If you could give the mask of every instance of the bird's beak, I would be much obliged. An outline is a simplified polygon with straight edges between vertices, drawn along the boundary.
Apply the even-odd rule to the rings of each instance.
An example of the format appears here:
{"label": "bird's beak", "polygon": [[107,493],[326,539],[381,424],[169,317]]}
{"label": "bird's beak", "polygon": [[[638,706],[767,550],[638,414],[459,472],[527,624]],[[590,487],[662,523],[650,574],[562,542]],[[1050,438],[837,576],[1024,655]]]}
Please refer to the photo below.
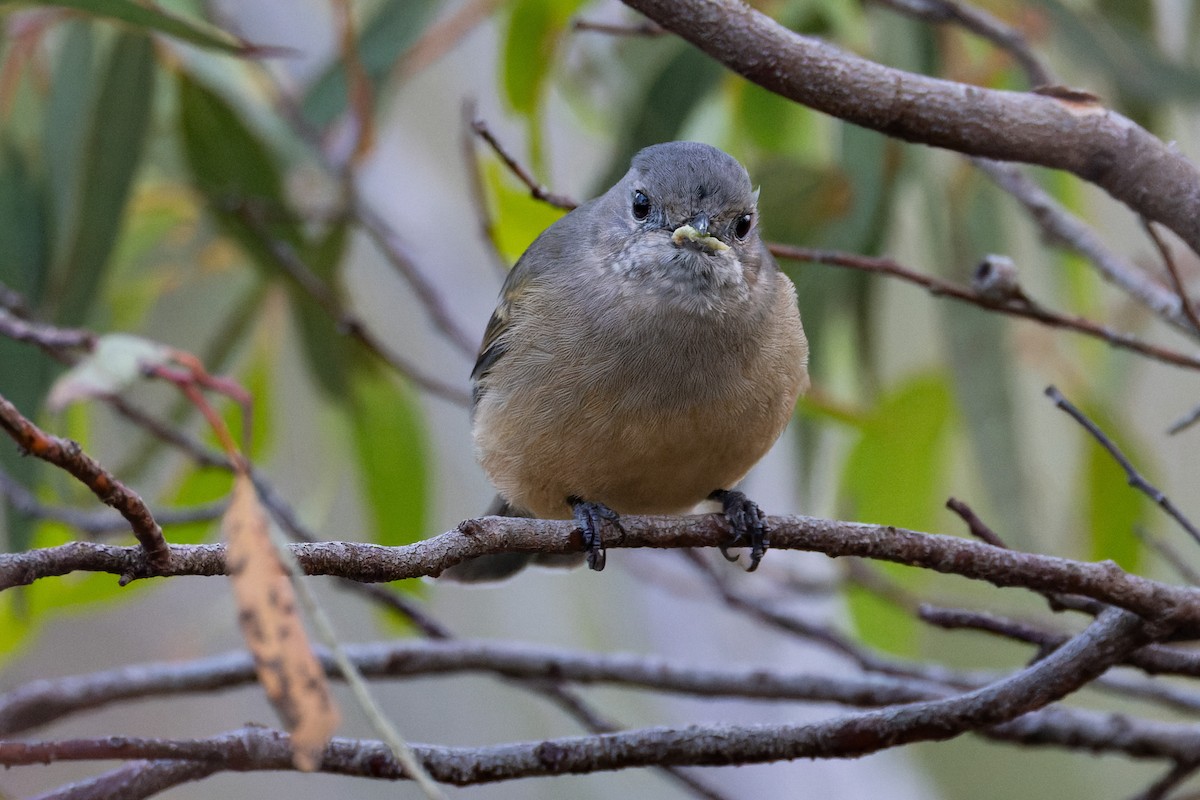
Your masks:
{"label": "bird's beak", "polygon": [[697,215],[690,224],[683,225],[674,230],[671,241],[677,246],[683,246],[689,244],[710,253],[716,253],[727,250],[729,246],[716,237],[708,235],[709,219],[704,213]]}

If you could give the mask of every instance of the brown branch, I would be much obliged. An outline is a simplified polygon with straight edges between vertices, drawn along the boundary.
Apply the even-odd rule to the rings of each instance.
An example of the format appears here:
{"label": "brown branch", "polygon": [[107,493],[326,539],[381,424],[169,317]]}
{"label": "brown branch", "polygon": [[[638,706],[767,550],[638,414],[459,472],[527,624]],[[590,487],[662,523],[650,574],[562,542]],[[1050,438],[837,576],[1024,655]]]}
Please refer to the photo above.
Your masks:
{"label": "brown branch", "polygon": [[352,196],[351,201],[351,215],[359,223],[391,266],[406,282],[428,314],[432,323],[458,351],[473,359],[477,353],[479,343],[460,326],[435,286],[424,277],[411,258],[400,238],[386,220],[378,214],[358,196]]}
{"label": "brown branch", "polygon": [[877,3],[914,18],[936,24],[955,24],[988,41],[1010,54],[1025,73],[1031,87],[1045,86],[1055,83],[1050,71],[1035,54],[1020,31],[1006,24],[984,10],[950,0],[873,0]]}
{"label": "brown branch", "polygon": [[159,794],[175,786],[204,779],[223,770],[219,761],[159,761],[131,761],[100,775],[76,782],[30,798],[28,800],[142,800]]}
{"label": "brown branch", "polygon": [[61,328],[25,320],[5,308],[0,306],[0,335],[18,341],[33,344],[56,356],[58,351],[71,349],[92,350],[96,343],[97,338],[94,333],[84,330]]}
{"label": "brown branch", "polygon": [[861,58],[819,39],[797,34],[738,0],[624,0],[629,5],[746,78],[782,96],[828,114],[899,139],[994,159],[1033,163],[1073,173],[1097,185],[1141,215],[1165,225],[1179,235],[1193,250],[1200,253],[1200,170],[1190,160],[1130,120],[1098,104],[1039,94],[992,90],[905,72]]}
{"label": "brown branch", "polygon": [[[1068,634],[986,612],[961,609],[944,608],[923,604],[918,611],[921,620],[944,629],[970,629],[989,633],[1033,645],[1047,652],[1061,646],[1070,638]],[[1149,645],[1130,655],[1127,663],[1151,675],[1169,674],[1200,677],[1200,655],[1190,650],[1162,645]]]}
{"label": "brown branch", "polygon": [[572,21],[572,30],[576,32],[585,32],[598,33],[612,36],[653,38],[664,35],[668,32],[660,26],[648,21],[632,24],[609,23],[577,18]]}
{"label": "brown branch", "polygon": [[1178,296],[1138,266],[1110,251],[1092,228],[1061,205],[1035,181],[1017,166],[974,157],[971,162],[1001,188],[1024,206],[1032,219],[1049,239],[1059,243],[1085,257],[1103,278],[1120,288],[1158,316],[1189,335],[1196,333],[1182,312]]}
{"label": "brown branch", "polygon": [[[394,678],[457,673],[486,673],[522,680],[560,680],[587,685],[615,685],[698,697],[806,701],[868,707],[900,704],[950,695],[951,690],[935,684],[885,676],[821,676],[757,667],[713,668],[643,655],[592,653],[508,642],[462,641],[397,641],[345,645],[346,654],[367,678]],[[147,663],[71,677],[37,680],[0,695],[0,735],[11,736],[81,713],[135,698],[148,699],[217,691],[250,685],[256,680],[253,658],[243,650],[186,662]],[[340,680],[340,674],[328,654],[322,653],[322,663],[330,679]]]}
{"label": "brown branch", "polygon": [[[819,551],[834,557],[853,556],[885,560],[988,582],[1000,587],[1019,587],[1034,591],[1076,594],[1131,611],[1148,619],[1168,618],[1186,631],[1200,631],[1200,589],[1173,586],[1126,573],[1111,562],[1085,563],[1056,557],[1002,549],[956,537],[928,534],[887,526],[799,516],[770,517],[773,550]],[[342,576],[365,582],[381,582],[436,575],[467,558],[498,552],[551,553],[578,553],[584,550],[582,535],[572,521],[488,517],[464,521],[455,530],[409,545],[394,547],[352,542],[325,542],[290,546],[306,574]],[[223,545],[172,545],[170,563],[160,572],[148,566],[140,550],[95,543],[78,542],[22,553],[0,554],[0,590],[75,571],[106,572],[122,576],[123,582],[159,575],[221,575],[226,573]],[[728,532],[719,514],[681,517],[623,517],[624,532],[605,539],[609,548],[679,548],[716,547],[727,544]]]}
{"label": "brown branch", "polygon": [[1104,341],[1114,347],[1129,350],[1172,365],[1200,370],[1200,356],[1189,355],[1141,340],[1131,335],[1111,330],[1107,326],[1079,317],[1062,314],[1045,308],[1018,292],[1004,297],[991,297],[973,289],[958,285],[934,276],[914,271],[888,258],[864,256],[840,251],[831,251],[772,243],[768,247],[775,256],[784,259],[823,264],[890,276],[924,288],[935,296],[949,297],[988,310],[1036,321],[1050,327],[1069,330]]}
{"label": "brown branch", "polygon": [[[1082,686],[1150,639],[1144,620],[1111,608],[1071,641],[1041,661],[987,687],[959,695],[873,711],[854,713],[807,725],[747,726],[723,725],[641,729],[608,734],[472,748],[413,746],[431,776],[442,782],[464,785],[543,775],[557,775],[659,765],[690,766],[767,762],[809,757],[851,757],[917,741],[943,740],[973,729],[1002,723],[1056,700]],[[0,762],[7,764],[123,758],[219,761],[230,769],[291,769],[292,761],[289,742],[281,733],[252,728],[205,740],[189,741],[123,738],[45,742],[0,742]],[[326,750],[322,771],[395,779],[402,775],[388,752],[371,743],[335,739]]]}
{"label": "brown branch", "polygon": [[1146,495],[1170,516],[1196,541],[1200,544],[1200,531],[1182,511],[1160,490],[1145,479],[1120,449],[1102,430],[1079,409],[1069,401],[1053,386],[1048,386],[1045,392],[1057,406],[1078,422],[1110,455],[1118,464],[1126,474],[1129,485]]}
{"label": "brown branch", "polygon": [[13,439],[24,453],[38,457],[66,471],[90,489],[101,501],[117,510],[128,522],[144,553],[146,563],[153,571],[166,568],[170,551],[160,528],[149,509],[140,497],[84,452],[77,442],[47,434],[22,415],[8,400],[0,395],[0,425]]}
{"label": "brown branch", "polygon": [[493,134],[483,119],[477,116],[469,122],[473,131],[486,142],[507,167],[529,190],[533,198],[558,208],[569,211],[577,207],[578,203],[567,196],[554,193],[534,178],[504,147]]}
{"label": "brown branch", "polygon": [[[455,639],[451,631],[418,608],[416,604],[393,588],[375,584],[361,583],[348,578],[339,578],[339,586],[362,596],[400,616],[415,626],[430,639],[442,642],[450,642]],[[547,677],[513,678],[512,683],[553,703],[592,733],[610,732],[619,728],[617,724],[603,717],[560,680]],[[301,523],[291,508],[260,473],[255,472],[252,476],[262,501],[278,524],[296,541],[311,542],[316,541],[315,535]],[[674,767],[662,767],[663,772],[694,794],[712,800],[725,800],[720,794],[693,777]]]}

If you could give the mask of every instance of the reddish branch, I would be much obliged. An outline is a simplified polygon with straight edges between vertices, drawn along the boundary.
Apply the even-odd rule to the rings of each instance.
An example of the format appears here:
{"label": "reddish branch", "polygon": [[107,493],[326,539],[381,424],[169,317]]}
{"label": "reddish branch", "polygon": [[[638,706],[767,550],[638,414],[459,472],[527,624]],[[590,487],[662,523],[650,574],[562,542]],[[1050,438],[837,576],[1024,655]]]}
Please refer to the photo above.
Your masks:
{"label": "reddish branch", "polygon": [[122,483],[82,450],[77,442],[47,434],[22,415],[8,400],[0,396],[0,425],[13,439],[24,452],[42,459],[63,469],[88,487],[101,501],[117,510],[128,521],[144,555],[144,564],[151,574],[167,569],[170,552],[161,530],[149,509],[138,495]]}
{"label": "reddish branch", "polygon": [[889,258],[864,256],[838,251],[831,251],[772,243],[769,248],[773,254],[783,259],[825,264],[885,275],[925,288],[933,295],[947,297],[1000,313],[1034,320],[1050,327],[1069,330],[1102,340],[1115,347],[1132,351],[1169,364],[1200,370],[1200,356],[1189,355],[1141,340],[1136,337],[1113,330],[1104,325],[1080,317],[1062,314],[1045,308],[1019,293],[1001,298],[987,296],[979,291],[909,269]]}
{"label": "reddish branch", "polygon": [[1142,216],[1163,223],[1200,254],[1200,171],[1190,160],[1130,120],[1100,105],[1039,94],[992,90],[902,71],[856,56],[822,40],[797,34],[738,0],[624,0],[629,5],[741,75],[775,93],[825,113],[899,139],[1000,160],[1033,163],[1071,172],[1099,186]]}

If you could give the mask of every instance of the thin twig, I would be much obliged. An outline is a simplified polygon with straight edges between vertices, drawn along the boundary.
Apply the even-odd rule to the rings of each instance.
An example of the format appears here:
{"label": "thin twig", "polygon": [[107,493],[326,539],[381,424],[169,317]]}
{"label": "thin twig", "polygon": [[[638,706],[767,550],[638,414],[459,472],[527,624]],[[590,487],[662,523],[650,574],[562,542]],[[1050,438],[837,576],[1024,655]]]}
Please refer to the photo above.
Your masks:
{"label": "thin twig", "polygon": [[1078,408],[1065,398],[1055,386],[1049,386],[1044,392],[1056,405],[1079,423],[1103,447],[1125,472],[1129,484],[1149,497],[1170,516],[1196,541],[1200,544],[1200,531],[1164,493],[1144,478],[1120,449],[1103,431]]}
{"label": "thin twig", "polygon": [[[1083,686],[1138,647],[1169,630],[1161,625],[1152,634],[1146,621],[1125,612],[1109,608],[1078,636],[1039,662],[983,688],[957,695],[871,711],[845,714],[826,721],[800,725],[740,726],[728,725],[632,730],[617,733],[470,748],[415,746],[414,750],[435,780],[461,785],[545,775],[557,775],[663,764],[682,766],[767,762],[808,757],[851,757],[914,742],[947,739],[969,730],[998,725],[1045,706]],[[51,742],[0,742],[0,762],[9,764],[123,758],[219,761],[237,769],[292,769],[290,742],[280,732],[251,728],[206,740],[112,738]],[[386,750],[372,743],[334,739],[326,750],[321,769],[346,774],[394,778],[402,777]]]}
{"label": "thin twig", "polygon": [[1084,256],[1102,276],[1164,320],[1185,332],[1194,335],[1195,331],[1182,311],[1178,296],[1139,267],[1111,252],[1092,228],[1072,214],[1016,165],[979,158],[971,158],[972,163],[1026,208],[1033,220],[1048,237]]}
{"label": "thin twig", "polygon": [[955,513],[967,523],[970,533],[976,538],[987,544],[1001,548],[1008,549],[1007,545],[1001,537],[976,514],[971,507],[964,502],[955,498],[949,498],[946,503],[946,507]]}
{"label": "thin twig", "polygon": [[161,530],[152,513],[138,494],[130,489],[84,452],[77,442],[47,434],[22,415],[8,400],[0,395],[0,427],[5,430],[25,453],[35,456],[63,469],[89,488],[101,501],[117,510],[127,520],[145,555],[148,564],[155,569],[167,568],[170,558],[170,552]]}
{"label": "thin twig", "polygon": [[1156,536],[1141,526],[1134,525],[1133,533],[1153,550],[1159,554],[1163,561],[1176,571],[1184,581],[1194,586],[1200,586],[1200,574],[1188,564],[1182,553],[1163,537]]}
{"label": "thin twig", "polygon": [[471,201],[479,227],[480,237],[498,273],[502,278],[507,275],[508,267],[498,249],[495,231],[495,223],[488,205],[487,193],[481,169],[481,162],[477,155],[476,135],[472,124],[478,117],[477,104],[473,98],[469,98],[464,101],[462,108],[462,117],[463,123],[461,141],[464,166],[468,177],[468,188]]}
{"label": "thin twig", "polygon": [[1172,423],[1167,430],[1167,433],[1172,435],[1177,434],[1188,428],[1200,420],[1200,405],[1197,405],[1195,408]]}
{"label": "thin twig", "polygon": [[1169,247],[1155,227],[1154,223],[1141,216],[1141,224],[1155,245],[1171,278],[1173,286],[1179,298],[1181,307],[1186,317],[1191,324],[1196,333],[1200,334],[1200,318],[1192,301],[1189,297],[1177,264]]}
{"label": "thin twig", "polygon": [[992,311],[1033,320],[1051,327],[1069,330],[1101,340],[1115,347],[1132,351],[1169,364],[1200,370],[1200,356],[1189,355],[1141,340],[1129,334],[1114,331],[1106,326],[1081,317],[1062,314],[1048,309],[1020,294],[1010,296],[1005,299],[992,299],[974,290],[905,267],[891,259],[865,256],[839,251],[831,251],[773,243],[768,246],[774,255],[784,259],[823,264],[890,276],[927,289],[932,295],[948,297]]}
{"label": "thin twig", "polygon": [[554,193],[534,178],[504,147],[493,134],[485,121],[476,115],[471,121],[471,129],[486,142],[512,173],[529,189],[531,196],[535,199],[564,210],[571,211],[579,205],[576,201],[564,195]]}
{"label": "thin twig", "polygon": [[351,198],[351,212],[355,220],[359,223],[394,270],[403,277],[429,315],[434,326],[443,333],[449,342],[465,355],[474,358],[478,349],[478,344],[458,323],[443,298],[433,284],[425,278],[408,254],[400,238],[387,221],[378,214],[359,197],[355,196]]}
{"label": "thin twig", "polygon": [[[34,344],[45,351],[55,354],[63,349],[77,349],[91,351],[94,347],[98,337],[90,331],[64,328],[28,321],[0,305],[0,335],[17,341]],[[11,293],[14,300],[19,300],[19,295]]]}
{"label": "thin twig", "polygon": [[1194,774],[1200,766],[1200,761],[1179,761],[1165,774],[1141,792],[1133,796],[1130,800],[1163,800],[1175,788],[1181,784]]}
{"label": "thin twig", "polygon": [[666,31],[660,26],[648,20],[630,24],[608,23],[577,18],[572,21],[572,30],[576,32],[587,32],[598,33],[612,36],[653,38],[665,35]]}

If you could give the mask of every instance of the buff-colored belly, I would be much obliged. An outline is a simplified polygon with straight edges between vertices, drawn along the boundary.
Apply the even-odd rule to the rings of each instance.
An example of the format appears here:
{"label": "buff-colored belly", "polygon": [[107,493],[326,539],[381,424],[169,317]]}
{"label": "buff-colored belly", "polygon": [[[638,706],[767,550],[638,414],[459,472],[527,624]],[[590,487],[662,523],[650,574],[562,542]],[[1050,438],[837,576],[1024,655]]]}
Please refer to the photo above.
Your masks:
{"label": "buff-colored belly", "polygon": [[[716,489],[732,488],[770,447],[786,424],[795,395],[766,399],[755,397],[665,411],[633,411],[616,407],[600,408],[594,403],[555,405],[535,390],[522,397],[520,392],[506,399],[505,408],[480,408],[480,414],[496,413],[493,419],[477,419],[476,440],[482,465],[502,495],[514,505],[543,518],[569,518],[568,496],[603,503],[621,514],[671,514],[687,512]],[[511,419],[540,420],[538,425],[518,428],[504,422]]]}

